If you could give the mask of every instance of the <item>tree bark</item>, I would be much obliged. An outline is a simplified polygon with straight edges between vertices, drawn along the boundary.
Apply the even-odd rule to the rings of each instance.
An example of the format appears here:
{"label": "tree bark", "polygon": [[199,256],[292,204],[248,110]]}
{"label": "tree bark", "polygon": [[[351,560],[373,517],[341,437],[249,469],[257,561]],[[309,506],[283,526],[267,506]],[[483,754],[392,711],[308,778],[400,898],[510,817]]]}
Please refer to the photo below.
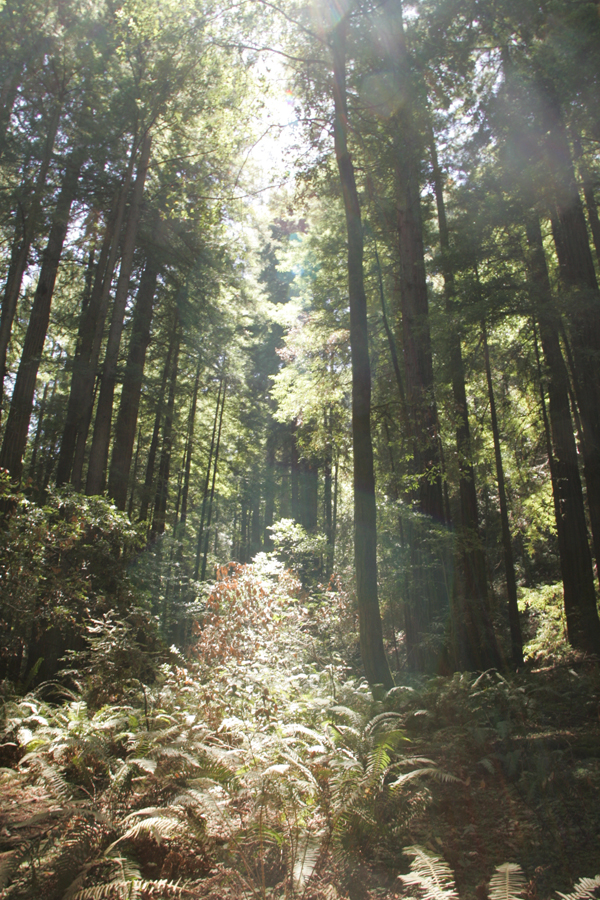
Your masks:
{"label": "tree bark", "polygon": [[377,539],[375,489],[370,417],[371,397],[371,375],[368,344],[367,309],[363,268],[363,230],[353,165],[347,144],[348,113],[346,92],[345,51],[347,22],[343,18],[332,33],[331,41],[333,56],[333,94],[335,110],[334,131],[335,152],[344,202],[348,244],[348,280],[350,311],[350,337],[352,364],[352,416],[354,511],[354,553],[357,587],[361,655],[369,685],[382,685],[388,690],[394,684],[384,650],[377,581]]}
{"label": "tree bark", "polygon": [[28,265],[31,244],[36,235],[36,228],[39,218],[42,202],[42,197],[51,160],[63,104],[56,104],[50,120],[42,158],[28,212],[22,224],[22,234],[18,236],[19,227],[17,223],[9,268],[3,296],[0,318],[0,412],[1,414],[4,392],[4,381],[6,374],[6,358],[23,278]]}
{"label": "tree bark", "polygon": [[152,489],[154,478],[154,471],[160,434],[160,428],[165,395],[171,366],[171,361],[176,338],[176,331],[174,331],[170,341],[162,374],[160,391],[158,399],[152,436],[147,459],[144,484],[142,490],[139,521],[147,521],[149,506],[152,494]]}
{"label": "tree bark", "polygon": [[[519,632],[517,632],[518,614],[518,605],[513,553],[508,514],[508,508],[499,430],[493,386],[486,325],[484,320],[482,326],[482,334],[485,368],[489,399],[496,468],[501,520],[501,527],[507,589],[509,621],[511,629],[511,639],[513,658],[513,662],[517,663],[518,649],[516,645]],[[520,653],[522,661],[522,646]]]}
{"label": "tree bark", "polygon": [[81,485],[87,438],[93,411],[95,381],[105,321],[107,313],[112,281],[118,254],[120,236],[132,177],[135,153],[132,148],[127,170],[117,194],[105,231],[89,303],[82,309],[65,423],[57,468],[57,484],[61,485],[71,480],[78,491]]}
{"label": "tree bark", "polygon": [[[216,444],[214,454],[214,459],[213,474],[208,506],[207,518],[204,542],[204,548],[200,580],[204,581],[206,576],[209,536],[211,522],[219,457],[220,443],[227,384],[225,376],[223,379],[223,387],[220,413]],[[254,525],[254,514],[253,516],[252,535],[256,531],[258,535],[258,539],[260,542],[260,532],[257,526]]]}
{"label": "tree bark", "polygon": [[180,329],[177,321],[173,356],[172,369],[170,375],[169,395],[165,412],[161,457],[160,461],[153,517],[151,529],[151,537],[164,533],[166,522],[166,513],[169,485],[173,424],[180,344]]}
{"label": "tree bark", "polygon": [[84,158],[83,148],[77,148],[71,155],[67,163],[63,182],[54,213],[52,225],[43,258],[13,393],[0,456],[0,467],[7,468],[15,481],[20,481],[38,371],[48,326],[55,283],[70,216],[71,207],[77,192],[79,174]]}
{"label": "tree bark", "polygon": [[597,205],[594,192],[594,182],[585,160],[580,138],[577,134],[572,132],[574,152],[575,158],[577,162],[582,182],[583,193],[595,250],[597,262],[600,266],[600,222]]}
{"label": "tree bark", "polygon": [[180,520],[182,525],[185,525],[187,518],[187,512],[192,455],[194,444],[194,439],[195,423],[201,368],[201,363],[199,358],[197,365],[192,401],[189,418],[188,433],[181,502]]}
{"label": "tree bark", "polygon": [[114,443],[108,485],[108,494],[119,510],[124,510],[126,506],[129,477],[137,424],[146,353],[150,338],[150,333],[159,268],[155,254],[151,254],[147,261],[141,278],[134,309],[130,340],[116,425]]}
{"label": "tree bark", "polygon": [[[456,316],[456,289],[453,269],[450,260],[450,242],[443,191],[442,174],[438,160],[433,130],[431,130],[432,173],[437,207],[447,321],[453,398],[456,421],[456,442],[459,471],[460,521],[457,527],[457,570],[462,576],[455,584],[455,592],[452,628],[454,639],[454,664],[459,668],[482,670],[501,667],[501,659],[490,615],[485,554],[481,543],[474,469],[472,463],[472,450],[464,370],[460,336],[455,326]],[[512,660],[515,667],[523,665],[522,640],[518,616],[510,615]]]}
{"label": "tree bark", "polygon": [[600,652],[600,623],[597,610],[593,573],[577,454],[569,403],[568,373],[561,351],[539,220],[530,216],[526,222],[530,259],[530,291],[534,304],[546,366],[546,383],[548,392],[552,441],[551,467],[561,570],[564,590],[564,601],[569,641],[575,648],[591,652]]}
{"label": "tree bark", "polygon": [[[202,503],[200,523],[197,538],[196,554],[194,572],[193,576],[194,580],[198,579],[200,568],[200,559],[202,551],[205,520],[209,489],[210,479],[215,441],[219,418],[219,413],[224,380],[224,376],[222,376],[219,383],[217,401],[213,423],[213,427],[205,480]],[[244,507],[242,507],[242,543],[244,538]]]}
{"label": "tree bark", "polygon": [[431,640],[434,627],[438,627],[447,619],[450,603],[446,570],[451,565],[444,531],[439,527],[447,523],[447,509],[444,501],[443,466],[437,409],[435,398],[419,179],[418,136],[414,120],[412,74],[403,26],[401,1],[386,4],[395,35],[393,56],[390,60],[402,87],[403,103],[393,118],[394,154],[399,265],[400,302],[408,431],[412,452],[411,475],[416,487],[411,490],[414,510],[404,526],[410,549],[410,586],[405,602],[405,619],[409,665],[416,670],[439,670],[448,668],[447,649],[441,641],[436,644]]}
{"label": "tree bark", "polygon": [[569,301],[565,306],[574,364],[573,381],[582,424],[584,469],[596,565],[600,576],[600,297],[583,208],[575,177],[572,158],[560,105],[552,89],[546,84],[540,86],[545,100],[544,111],[545,148],[555,205],[552,211],[553,232],[563,287]]}
{"label": "tree bark", "polygon": [[142,143],[127,225],[124,237],[120,269],[104,360],[86,483],[86,491],[88,495],[100,494],[104,490],[110,438],[114,393],[116,383],[118,358],[134,255],[138,227],[151,149],[151,135],[147,132]]}

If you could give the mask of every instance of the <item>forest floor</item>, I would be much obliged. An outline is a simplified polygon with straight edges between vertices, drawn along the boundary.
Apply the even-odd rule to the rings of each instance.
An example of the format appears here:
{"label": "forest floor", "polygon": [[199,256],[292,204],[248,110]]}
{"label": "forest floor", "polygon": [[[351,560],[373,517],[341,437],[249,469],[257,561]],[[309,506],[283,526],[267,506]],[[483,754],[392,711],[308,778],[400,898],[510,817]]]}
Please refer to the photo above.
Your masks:
{"label": "forest floor", "polygon": [[[402,882],[411,860],[403,851],[415,846],[448,865],[461,900],[485,900],[495,867],[509,861],[522,867],[526,883],[520,895],[535,900],[571,890],[578,879],[600,874],[600,671],[595,661],[576,658],[509,676],[495,672],[446,678],[397,677],[398,686],[375,702],[363,681],[341,663],[338,637],[345,629],[341,604],[290,605],[291,585],[245,567],[212,593],[212,611],[203,622],[194,659],[165,662],[155,685],[101,705],[73,696],[58,704],[42,700],[40,692],[6,699],[0,766],[0,897],[48,900],[97,900],[104,897],[167,898],[303,898],[307,900],[356,900],[427,896],[427,885]],[[450,899],[451,881],[434,895]]]}

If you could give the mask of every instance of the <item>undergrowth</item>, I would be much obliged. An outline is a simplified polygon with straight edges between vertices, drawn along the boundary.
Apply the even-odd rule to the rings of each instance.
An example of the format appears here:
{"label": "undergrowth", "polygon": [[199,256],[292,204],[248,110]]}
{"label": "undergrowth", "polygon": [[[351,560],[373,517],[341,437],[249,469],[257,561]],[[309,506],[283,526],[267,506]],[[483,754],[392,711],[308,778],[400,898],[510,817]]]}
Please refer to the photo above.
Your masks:
{"label": "undergrowth", "polygon": [[[188,897],[287,898],[397,897],[403,895],[439,900],[474,896],[500,900],[551,895],[551,888],[569,888],[577,879],[545,886],[533,845],[501,840],[490,821],[492,848],[480,853],[487,836],[470,824],[489,784],[499,791],[482,804],[505,826],[499,786],[510,796],[512,819],[524,808],[536,813],[539,796],[549,808],[557,786],[598,792],[600,771],[585,740],[586,727],[598,712],[598,671],[585,664],[536,679],[526,674],[509,679],[497,672],[432,679],[414,679],[375,701],[365,681],[343,665],[335,636],[350,605],[335,589],[307,596],[295,577],[264,556],[251,566],[225,566],[202,605],[192,654],[161,663],[147,684],[142,671],[116,685],[119,653],[108,654],[104,677],[99,661],[81,673],[76,693],[62,688],[62,702],[49,703],[44,686],[24,697],[6,695],[2,725],[2,790],[16,802],[3,821],[0,885],[7,900]],[[571,728],[566,742],[555,741],[540,755],[530,738],[547,734],[549,709]],[[106,617],[95,622],[97,647],[119,642],[119,629]],[[570,900],[591,898],[598,887],[591,860]],[[108,678],[120,698],[98,708],[102,678]],[[464,863],[475,846],[481,858],[469,868]],[[470,816],[455,822],[463,804],[470,804]],[[17,807],[30,800],[31,814]]]}

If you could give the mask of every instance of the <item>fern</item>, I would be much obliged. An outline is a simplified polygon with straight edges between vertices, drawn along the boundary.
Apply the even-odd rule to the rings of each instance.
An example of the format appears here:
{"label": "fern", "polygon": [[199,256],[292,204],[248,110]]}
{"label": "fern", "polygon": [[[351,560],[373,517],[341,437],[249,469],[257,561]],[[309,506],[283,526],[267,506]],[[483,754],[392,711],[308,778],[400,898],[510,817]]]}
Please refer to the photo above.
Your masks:
{"label": "fern", "polygon": [[323,844],[323,831],[316,834],[307,832],[298,839],[292,873],[293,881],[294,885],[297,890],[303,890],[307,882],[314,872],[319,860]]}
{"label": "fern", "polygon": [[573,891],[567,894],[558,892],[558,896],[565,900],[596,900],[600,894],[600,874],[592,878],[581,878],[574,887]]}
{"label": "fern", "polygon": [[14,874],[25,857],[26,853],[26,845],[23,845],[15,850],[0,854],[0,891],[8,885],[12,879]]}
{"label": "fern", "polygon": [[415,846],[404,849],[404,853],[415,858],[410,866],[410,875],[399,876],[405,885],[413,885],[417,887],[424,900],[458,900],[458,895],[455,888],[453,874],[446,862],[442,859],[431,854],[420,847]]}
{"label": "fern", "polygon": [[157,881],[139,879],[132,881],[114,881],[109,883],[83,889],[73,895],[72,900],[114,900],[118,898],[122,900],[135,900],[145,893],[152,891],[154,896],[166,897],[171,896],[181,896],[186,889],[177,882],[172,882],[166,879],[156,880]]}
{"label": "fern", "polygon": [[497,867],[490,881],[489,890],[489,900],[519,900],[523,895],[527,887],[527,883],[522,870],[518,864],[510,863],[505,863]]}

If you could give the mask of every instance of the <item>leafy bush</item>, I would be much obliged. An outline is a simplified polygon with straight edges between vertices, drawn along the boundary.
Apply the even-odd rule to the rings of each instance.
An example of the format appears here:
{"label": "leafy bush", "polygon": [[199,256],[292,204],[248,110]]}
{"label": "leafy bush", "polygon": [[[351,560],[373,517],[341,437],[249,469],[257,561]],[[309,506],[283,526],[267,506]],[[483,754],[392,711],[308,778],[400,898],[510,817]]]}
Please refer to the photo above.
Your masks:
{"label": "leafy bush", "polygon": [[274,554],[290,569],[299,577],[304,586],[314,582],[315,578],[320,570],[320,560],[327,551],[327,543],[325,535],[318,533],[310,533],[301,525],[292,519],[283,518],[268,528],[271,533],[271,539],[275,548]]}
{"label": "leafy bush", "polygon": [[50,490],[44,506],[36,506],[23,493],[12,493],[8,477],[5,473],[0,483],[4,511],[2,544],[0,551],[0,676],[25,683],[34,676],[37,681],[53,677],[59,669],[61,658],[67,649],[83,649],[88,625],[111,611],[125,617],[136,604],[127,577],[127,565],[142,545],[142,537],[125,516],[102,497],[86,497],[69,490]]}

